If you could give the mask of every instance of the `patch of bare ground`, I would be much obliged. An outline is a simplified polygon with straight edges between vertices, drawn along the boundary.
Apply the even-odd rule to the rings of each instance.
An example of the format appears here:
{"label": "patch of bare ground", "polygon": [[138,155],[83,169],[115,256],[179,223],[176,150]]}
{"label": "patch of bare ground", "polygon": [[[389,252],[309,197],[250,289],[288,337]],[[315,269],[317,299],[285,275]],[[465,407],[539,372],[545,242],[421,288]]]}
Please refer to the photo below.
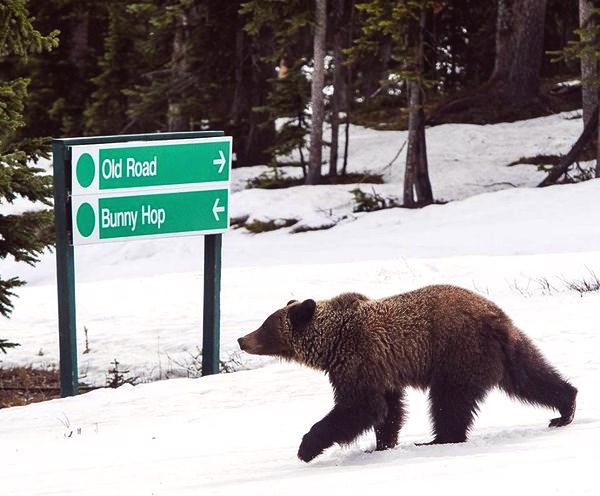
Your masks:
{"label": "patch of bare ground", "polygon": [[[60,398],[60,378],[58,369],[35,369],[31,367],[20,367],[4,368],[0,367],[0,408],[4,408],[24,405],[56,398]],[[90,388],[81,383],[80,388],[82,392],[89,390]]]}

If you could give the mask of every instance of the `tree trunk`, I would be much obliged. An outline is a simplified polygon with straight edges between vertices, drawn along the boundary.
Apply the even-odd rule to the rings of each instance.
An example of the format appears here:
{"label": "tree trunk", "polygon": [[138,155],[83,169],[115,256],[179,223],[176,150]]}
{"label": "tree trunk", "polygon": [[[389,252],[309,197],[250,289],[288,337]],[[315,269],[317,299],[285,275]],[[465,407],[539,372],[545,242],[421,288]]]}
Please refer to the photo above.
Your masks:
{"label": "tree trunk", "polygon": [[[600,178],[600,111],[597,118],[599,119],[597,126],[598,126],[597,143],[597,149],[595,173],[595,178]],[[594,114],[592,114],[592,119],[594,118]],[[596,110],[598,109],[598,105],[597,103]]]}
{"label": "tree trunk", "polygon": [[433,196],[428,171],[425,126],[425,117],[423,109],[423,89],[419,83],[410,80],[408,84],[409,92],[409,124],[403,200],[404,207],[412,208],[433,203]]}
{"label": "tree trunk", "polygon": [[90,44],[90,14],[88,6],[84,5],[77,5],[74,17],[70,22],[71,34],[70,38],[71,46],[68,55],[69,62],[74,70],[72,74],[72,78],[70,82],[76,90],[72,92],[67,100],[67,108],[64,112],[69,115],[70,119],[58,118],[62,121],[61,132],[67,135],[79,135],[84,131],[85,125],[85,121],[82,114],[86,106],[86,91],[80,91],[88,85],[91,49]]}
{"label": "tree trunk", "polygon": [[506,81],[510,72],[511,65],[514,54],[512,48],[513,20],[513,8],[514,0],[497,0],[497,11],[495,41],[495,55],[494,68],[489,80],[489,83],[493,85]]}
{"label": "tree trunk", "polygon": [[329,176],[333,177],[337,176],[338,149],[339,143],[339,116],[343,91],[343,67],[342,69],[343,58],[342,45],[344,41],[344,34],[341,21],[342,19],[345,0],[335,0],[334,7],[332,27],[334,31],[333,40],[333,60],[334,64],[333,75],[333,93],[331,101],[331,139],[329,169]]}
{"label": "tree trunk", "polygon": [[314,61],[311,90],[312,121],[311,125],[309,166],[306,180],[306,184],[317,184],[321,178],[322,150],[323,116],[324,118],[324,97],[323,93],[325,69],[324,64],[326,52],[326,48],[327,0],[315,0],[315,24],[313,57]]}
{"label": "tree trunk", "polygon": [[417,106],[420,104],[420,86],[415,82],[411,81],[407,83],[409,94],[409,124],[407,150],[404,181],[403,202],[404,207],[412,208],[416,206],[415,196],[414,192],[418,165],[421,155],[419,151],[420,147],[419,142],[421,136],[418,129],[419,123]]}
{"label": "tree trunk", "polygon": [[[593,137],[599,124],[599,118],[600,114],[598,106],[596,106],[589,121],[585,125],[582,133],[571,149],[549,173],[547,177],[537,186],[540,187],[548,186],[556,183],[561,176],[567,172],[569,166],[574,163],[581,152],[582,152]],[[598,161],[596,167],[596,173],[598,173]]]}
{"label": "tree trunk", "polygon": [[246,60],[246,46],[247,42],[244,30],[244,22],[238,17],[237,22],[235,47],[235,84],[233,98],[230,113],[234,126],[242,121],[245,112],[245,108],[250,97],[247,82],[249,78]]}
{"label": "tree trunk", "polygon": [[341,47],[337,46],[334,49],[334,58],[333,87],[333,93],[331,103],[331,142],[330,149],[329,170],[328,174],[331,178],[337,176],[338,149],[339,145],[339,130],[340,96],[340,91],[339,82],[341,75],[338,66],[341,62],[342,52]]}
{"label": "tree trunk", "polygon": [[[342,171],[341,173],[344,177],[347,173],[350,133],[350,114],[352,110],[353,102],[353,79],[352,66],[348,65],[345,69],[344,87],[344,97],[343,106],[346,116],[345,120],[344,133],[345,138]],[[350,0],[347,12],[348,16],[346,38],[346,46],[352,46],[354,36],[355,0]]]}
{"label": "tree trunk", "polygon": [[87,57],[89,50],[89,12],[83,9],[83,7],[78,7],[72,31],[71,40],[72,38],[72,48],[69,54],[69,60],[73,65],[82,75],[87,63]]}
{"label": "tree trunk", "polygon": [[189,74],[188,46],[188,14],[182,11],[177,18],[174,36],[172,45],[171,62],[171,90],[168,98],[167,121],[167,129],[171,132],[188,130],[188,120],[183,112],[180,93],[177,89],[181,82],[186,79]]}
{"label": "tree trunk", "polygon": [[507,82],[504,91],[505,100],[512,104],[523,104],[535,99],[539,93],[540,74],[542,65],[543,51],[544,26],[546,6],[546,0],[515,0],[513,12],[520,14],[514,17],[513,50],[513,58]]}
{"label": "tree trunk", "polygon": [[236,156],[236,165],[248,166],[268,164],[271,159],[270,155],[267,151],[275,143],[275,130],[274,123],[269,123],[266,115],[253,109],[266,104],[269,87],[268,80],[275,76],[275,72],[271,64],[263,60],[263,55],[270,50],[271,38],[270,33],[262,32],[253,43],[243,29],[244,21],[238,18],[238,26],[236,36],[235,87],[231,110],[232,131],[236,137],[234,141],[234,149]]}
{"label": "tree trunk", "polygon": [[[594,54],[584,53],[581,57],[582,96],[583,120],[585,125],[590,118],[598,102],[598,88],[591,86],[587,80],[596,78],[598,74],[598,62]],[[586,27],[592,13],[595,3],[591,0],[579,0],[579,24],[580,28]],[[582,35],[581,41],[592,41]]]}
{"label": "tree trunk", "polygon": [[419,142],[419,163],[417,170],[416,184],[415,184],[418,202],[420,206],[428,205],[433,203],[433,194],[428,171],[428,164],[426,143],[425,120],[425,116],[422,106],[418,115]]}
{"label": "tree trunk", "polygon": [[[422,206],[433,203],[433,196],[428,173],[425,126],[425,117],[423,107],[423,89],[420,83],[413,80],[408,82],[409,102],[409,125],[403,196],[404,207],[413,207]],[[422,76],[424,65],[424,33],[427,16],[427,12],[422,10],[414,39],[415,59],[415,76]]]}

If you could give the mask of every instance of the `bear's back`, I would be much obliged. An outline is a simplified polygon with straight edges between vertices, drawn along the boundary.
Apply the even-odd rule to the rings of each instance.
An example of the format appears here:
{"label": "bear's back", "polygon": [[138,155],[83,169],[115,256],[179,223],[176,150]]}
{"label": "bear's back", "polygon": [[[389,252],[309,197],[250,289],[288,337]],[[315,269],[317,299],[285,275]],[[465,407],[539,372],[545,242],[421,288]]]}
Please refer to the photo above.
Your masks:
{"label": "bear's back", "polygon": [[518,333],[505,313],[492,302],[468,290],[456,286],[436,285],[401,294],[362,303],[365,339],[371,349],[370,355],[377,358],[375,362],[386,369],[386,374],[397,374],[404,383],[419,387],[427,387],[434,373],[459,374],[477,373],[485,368],[493,367],[500,373],[503,366],[505,350],[514,333]]}

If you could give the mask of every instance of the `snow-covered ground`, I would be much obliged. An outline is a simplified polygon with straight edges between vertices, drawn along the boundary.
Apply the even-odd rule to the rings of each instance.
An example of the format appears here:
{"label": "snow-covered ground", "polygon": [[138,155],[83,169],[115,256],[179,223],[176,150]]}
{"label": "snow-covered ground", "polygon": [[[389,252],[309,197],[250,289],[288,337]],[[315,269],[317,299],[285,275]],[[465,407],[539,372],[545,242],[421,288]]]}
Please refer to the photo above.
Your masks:
{"label": "snow-covered ground", "polygon": [[[527,494],[595,494],[594,469],[600,461],[600,334],[598,330],[600,292],[580,293],[569,288],[569,283],[600,278],[600,180],[542,189],[531,188],[544,177],[533,165],[505,166],[525,155],[565,153],[581,131],[581,120],[565,114],[526,121],[485,126],[445,125],[428,129],[429,158],[434,195],[451,203],[415,210],[393,209],[366,214],[352,213],[352,185],[289,188],[285,190],[244,190],[245,181],[265,170],[259,167],[234,171],[231,216],[263,220],[293,218],[309,227],[337,224],[331,229],[292,234],[288,228],[257,235],[233,228],[224,237],[222,292],[222,357],[244,371],[197,379],[176,379],[111,390],[100,390],[77,397],[0,411],[0,474],[3,494],[24,495],[325,494],[361,494],[367,491],[404,491],[422,494]],[[374,437],[371,432],[349,447],[333,447],[307,466],[295,457],[302,435],[331,408],[332,397],[326,376],[272,359],[251,357],[237,352],[236,338],[256,328],[269,313],[292,298],[327,298],[351,289],[377,298],[433,283],[451,283],[470,288],[499,303],[580,391],[575,423],[558,431],[546,427],[551,411],[519,404],[494,391],[484,403],[468,444],[448,446],[415,446],[431,437],[425,395],[413,390],[409,396],[409,418],[395,450],[373,453]],[[79,372],[85,381],[102,385],[113,358],[142,379],[192,374],[201,337],[202,281],[202,238],[175,238],[77,247],[76,254]],[[29,284],[19,289],[12,318],[0,323],[0,336],[22,344],[2,357],[0,365],[27,364],[52,367],[58,360],[54,255],[48,252],[34,269],[5,259],[0,262],[2,276],[21,275]],[[405,139],[405,133],[376,131],[352,127],[349,170],[383,172],[387,184],[359,186],[386,196],[400,194],[404,159],[386,167]],[[85,353],[84,327],[88,330],[89,353]]]}

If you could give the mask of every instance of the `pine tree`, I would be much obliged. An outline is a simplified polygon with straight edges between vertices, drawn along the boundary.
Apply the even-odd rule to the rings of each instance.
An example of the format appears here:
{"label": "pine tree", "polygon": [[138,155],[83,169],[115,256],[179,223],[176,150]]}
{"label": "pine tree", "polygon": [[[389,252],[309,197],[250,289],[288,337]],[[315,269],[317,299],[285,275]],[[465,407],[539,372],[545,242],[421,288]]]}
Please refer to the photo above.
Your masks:
{"label": "pine tree", "polygon": [[269,149],[273,147],[276,141],[275,121],[270,119],[267,111],[261,110],[267,103],[271,81],[275,73],[274,65],[264,56],[271,51],[272,39],[271,31],[263,31],[255,36],[250,36],[245,29],[247,18],[242,12],[238,12],[235,45],[235,71],[233,96],[230,111],[231,132],[234,136],[234,143],[238,163],[244,165],[258,165],[268,163],[272,157]]}
{"label": "pine tree", "polygon": [[24,110],[25,126],[19,130],[19,135],[28,137],[47,136],[82,136],[85,131],[85,118],[84,111],[95,88],[91,80],[98,74],[97,60],[102,51],[106,34],[108,13],[106,0],[47,0],[35,2],[31,1],[27,2],[29,14],[35,21],[36,29],[41,32],[60,31],[60,44],[50,52],[31,53],[26,64],[16,64],[14,76],[20,76],[31,80],[28,89],[29,96]]}
{"label": "pine tree", "polygon": [[[107,32],[104,42],[104,51],[98,62],[100,73],[91,80],[96,88],[85,111],[85,133],[100,135],[130,133],[150,131],[157,128],[157,123],[152,121],[148,112],[143,119],[130,118],[128,114],[131,104],[130,90],[144,83],[144,75],[147,71],[150,55],[155,50],[148,50],[143,46],[149,38],[154,39],[154,29],[149,21],[152,15],[156,15],[159,10],[157,6],[149,4],[125,4],[119,0],[112,0],[106,3],[108,14],[108,23]],[[164,106],[158,105],[159,111],[165,112]]]}
{"label": "pine tree", "polygon": [[[40,202],[50,206],[52,193],[51,177],[42,173],[43,169],[29,165],[42,157],[47,157],[48,149],[46,141],[38,139],[17,140],[16,131],[24,125],[23,112],[27,94],[28,80],[23,78],[4,80],[0,78],[0,206],[5,202],[11,203],[19,196],[33,202]],[[53,242],[51,210],[26,211],[21,214],[0,214],[0,258],[13,257],[16,261],[34,264],[43,250]],[[57,31],[45,37],[33,28],[26,6],[26,0],[5,0],[0,6],[0,60],[4,61],[12,57],[26,61],[28,54],[52,49],[58,45]],[[12,309],[13,290],[25,282],[17,277],[6,279],[0,278],[0,315],[7,317]],[[8,345],[5,340],[1,346],[5,349]]]}
{"label": "pine tree", "polygon": [[310,99],[310,83],[307,79],[302,69],[303,62],[298,62],[293,67],[285,68],[285,74],[281,74],[281,66],[280,71],[281,77],[270,79],[271,90],[268,94],[266,105],[255,109],[265,113],[272,124],[278,119],[283,119],[277,130],[275,142],[268,150],[272,157],[271,164],[275,165],[275,157],[290,155],[295,149],[299,152],[300,164],[306,177],[306,160],[303,153],[307,143],[306,137],[309,131],[309,118],[307,110]]}
{"label": "pine tree", "polygon": [[[248,16],[246,29],[253,37],[266,36],[272,38],[272,49],[263,59],[279,66],[278,77],[270,80],[271,85],[266,104],[258,108],[268,114],[271,121],[281,118],[275,145],[269,148],[274,155],[298,149],[303,170],[305,165],[303,150],[306,144],[306,135],[310,133],[308,173],[304,177],[308,185],[320,182],[323,144],[322,136],[327,107],[330,102],[332,133],[329,174],[334,177],[337,173],[339,113],[343,106],[346,111],[347,101],[343,100],[348,86],[343,78],[342,65],[345,59],[342,49],[347,47],[349,34],[345,25],[349,23],[353,0],[336,0],[329,11],[326,0],[252,0],[242,4],[242,12]],[[323,94],[323,87],[333,66],[333,80],[326,84],[333,84],[334,94],[330,99]],[[328,67],[325,62],[328,51],[333,54]],[[307,111],[310,107],[313,118],[308,118]],[[329,49],[328,43],[333,45],[333,49]]]}
{"label": "pine tree", "polygon": [[[147,34],[131,33],[134,38],[126,52],[120,51],[108,57],[109,44],[117,42],[118,37],[107,39],[107,51],[101,64],[103,69],[101,76],[95,81],[99,86],[94,98],[110,93],[103,80],[111,73],[117,75],[127,52],[134,60],[135,69],[118,85],[127,102],[127,130],[158,131],[174,131],[208,129],[221,129],[234,135],[234,150],[238,163],[245,165],[264,164],[268,158],[264,150],[273,145],[274,125],[268,122],[265,114],[254,109],[265,105],[268,87],[267,80],[274,75],[273,65],[265,64],[262,34],[250,37],[243,29],[246,22],[239,1],[203,0],[139,0],[122,8],[139,17],[134,26],[148,26]],[[126,39],[129,35],[123,21],[120,37]]]}
{"label": "pine tree", "polygon": [[[100,100],[104,94],[119,92],[125,99],[120,99],[126,107],[125,114],[121,117],[123,125],[122,130],[129,132],[145,132],[168,131],[168,104],[170,92],[175,91],[171,86],[171,72],[169,66],[173,42],[176,14],[182,3],[177,0],[140,0],[124,5],[116,0],[114,22],[108,27],[113,29],[115,36],[107,37],[103,59],[100,64],[102,70],[98,78],[94,81],[99,87],[93,94],[92,105],[101,108]],[[135,68],[119,81],[116,86],[106,85],[106,79],[112,74],[117,76],[125,63],[133,62]],[[145,27],[147,31],[141,37],[138,32],[131,38],[126,23],[122,23],[123,17],[129,17],[138,30]],[[121,52],[118,47],[122,42],[128,45],[126,52]],[[94,112],[90,107],[87,112]],[[119,11],[125,14],[119,16]]]}
{"label": "pine tree", "polygon": [[301,164],[304,170],[305,161],[303,152],[310,127],[307,111],[310,95],[310,83],[303,68],[311,58],[310,27],[314,17],[313,1],[308,0],[251,0],[243,3],[241,12],[246,20],[244,29],[260,48],[258,52],[260,60],[268,67],[278,66],[278,74],[268,78],[266,87],[268,91],[264,102],[254,109],[265,115],[270,126],[274,127],[275,121],[280,118],[284,118],[282,125],[277,129],[273,144],[268,149],[272,156],[271,163],[275,163],[275,156],[288,154],[295,149],[299,149]]}
{"label": "pine tree", "polygon": [[365,15],[363,21],[362,36],[358,38],[354,53],[369,52],[378,45],[382,35],[391,41],[391,58],[395,65],[390,67],[390,73],[405,80],[409,118],[409,131],[404,182],[403,203],[406,207],[424,206],[433,202],[433,195],[429,178],[426,145],[424,106],[424,94],[427,85],[432,84],[427,79],[426,55],[425,51],[427,47],[432,48],[433,43],[425,41],[427,20],[433,15],[433,7],[442,8],[440,2],[433,0],[398,0],[391,2],[384,0],[373,0],[356,5]]}

